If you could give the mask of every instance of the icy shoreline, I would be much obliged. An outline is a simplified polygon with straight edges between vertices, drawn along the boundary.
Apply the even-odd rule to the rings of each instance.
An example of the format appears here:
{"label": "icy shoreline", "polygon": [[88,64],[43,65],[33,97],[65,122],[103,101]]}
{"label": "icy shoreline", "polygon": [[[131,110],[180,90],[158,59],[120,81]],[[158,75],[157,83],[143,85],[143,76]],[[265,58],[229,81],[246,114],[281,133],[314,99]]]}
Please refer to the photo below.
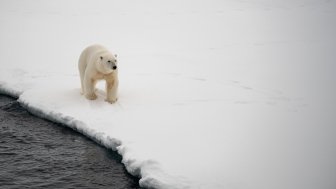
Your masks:
{"label": "icy shoreline", "polygon": [[8,95],[0,94],[0,176],[1,174],[0,182],[1,188],[101,188],[140,189],[139,184],[139,178],[132,176],[125,170],[125,166],[121,162],[122,158],[117,152],[107,149],[74,130],[66,126],[41,118],[30,113],[14,98]]}
{"label": "icy shoreline", "polygon": [[[0,94],[10,96],[17,99],[21,106],[34,115],[41,118],[69,127],[75,131],[80,133],[92,140],[108,149],[115,151],[122,157],[122,162],[126,168],[128,172],[132,175],[140,178],[139,183],[141,187],[151,189],[163,188],[167,188],[164,183],[162,183],[154,178],[144,179],[144,175],[141,165],[146,164],[146,166],[154,167],[158,172],[156,173],[160,174],[160,171],[157,166],[155,162],[138,162],[131,158],[125,159],[125,155],[126,151],[120,140],[111,137],[101,132],[89,128],[86,124],[81,121],[71,117],[58,112],[53,112],[52,110],[48,110],[40,108],[20,98],[23,92],[12,89],[4,86],[0,84]],[[174,188],[172,185],[168,188]]]}

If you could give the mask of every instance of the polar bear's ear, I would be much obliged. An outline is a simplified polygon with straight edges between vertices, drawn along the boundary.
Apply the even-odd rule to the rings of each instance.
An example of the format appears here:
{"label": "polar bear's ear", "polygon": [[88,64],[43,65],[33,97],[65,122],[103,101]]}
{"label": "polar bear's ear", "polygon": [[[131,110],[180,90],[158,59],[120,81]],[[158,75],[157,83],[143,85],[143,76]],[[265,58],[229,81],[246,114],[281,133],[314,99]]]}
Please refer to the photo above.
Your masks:
{"label": "polar bear's ear", "polygon": [[116,59],[118,56],[117,54],[114,55]]}
{"label": "polar bear's ear", "polygon": [[100,56],[100,59],[103,60],[103,58],[104,57]]}

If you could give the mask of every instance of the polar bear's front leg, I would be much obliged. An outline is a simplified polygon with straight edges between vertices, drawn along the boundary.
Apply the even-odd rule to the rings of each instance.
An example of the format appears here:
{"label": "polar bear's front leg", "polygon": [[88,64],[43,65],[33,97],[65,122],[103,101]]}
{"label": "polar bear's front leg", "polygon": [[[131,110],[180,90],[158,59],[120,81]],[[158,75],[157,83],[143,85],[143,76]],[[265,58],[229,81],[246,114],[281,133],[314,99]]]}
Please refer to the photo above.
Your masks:
{"label": "polar bear's front leg", "polygon": [[106,101],[110,103],[113,103],[117,101],[117,94],[118,84],[118,80],[114,80],[112,81],[106,81],[106,90],[107,94]]}
{"label": "polar bear's front leg", "polygon": [[95,80],[90,78],[91,77],[84,77],[84,93],[86,98],[90,100],[94,100],[97,99],[97,95],[95,93],[95,86],[96,82]]}

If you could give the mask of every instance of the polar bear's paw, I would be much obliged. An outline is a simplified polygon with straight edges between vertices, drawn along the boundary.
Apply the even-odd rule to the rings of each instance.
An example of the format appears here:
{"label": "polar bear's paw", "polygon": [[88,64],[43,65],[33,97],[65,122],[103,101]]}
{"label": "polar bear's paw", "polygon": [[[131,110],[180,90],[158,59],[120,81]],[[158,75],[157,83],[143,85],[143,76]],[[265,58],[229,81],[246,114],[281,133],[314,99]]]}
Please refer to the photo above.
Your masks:
{"label": "polar bear's paw", "polygon": [[117,98],[113,98],[115,99],[105,99],[105,101],[111,103],[111,104],[116,102],[117,100]]}
{"label": "polar bear's paw", "polygon": [[97,95],[94,93],[90,94],[86,94],[85,97],[90,100],[94,100],[97,99]]}

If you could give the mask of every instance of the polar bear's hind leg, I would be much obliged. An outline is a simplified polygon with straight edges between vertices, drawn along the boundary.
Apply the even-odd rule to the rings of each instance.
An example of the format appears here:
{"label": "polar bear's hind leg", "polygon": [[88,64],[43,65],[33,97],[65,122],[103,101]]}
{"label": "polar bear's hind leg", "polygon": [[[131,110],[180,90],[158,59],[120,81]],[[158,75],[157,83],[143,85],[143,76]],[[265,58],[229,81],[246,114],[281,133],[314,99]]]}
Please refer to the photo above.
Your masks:
{"label": "polar bear's hind leg", "polygon": [[85,94],[84,83],[84,77],[87,64],[86,65],[85,58],[85,52],[84,54],[85,50],[80,56],[78,64],[79,73],[80,75],[81,89],[81,93],[82,95]]}
{"label": "polar bear's hind leg", "polygon": [[80,68],[80,75],[81,89],[81,94],[83,95],[85,91],[84,90],[84,75],[85,69],[81,70]]}

